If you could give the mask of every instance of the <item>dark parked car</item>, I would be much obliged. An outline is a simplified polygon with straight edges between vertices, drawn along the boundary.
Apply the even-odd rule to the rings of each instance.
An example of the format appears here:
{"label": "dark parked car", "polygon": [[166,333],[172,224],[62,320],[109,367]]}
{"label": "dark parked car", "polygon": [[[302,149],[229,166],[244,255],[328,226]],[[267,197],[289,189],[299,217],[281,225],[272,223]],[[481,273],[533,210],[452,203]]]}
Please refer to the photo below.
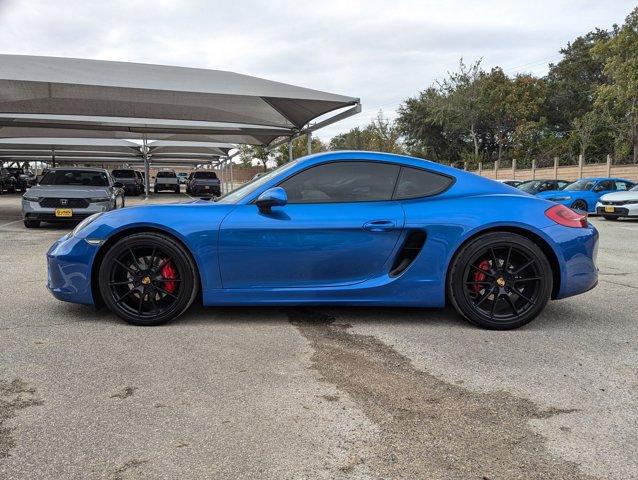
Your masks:
{"label": "dark parked car", "polygon": [[0,168],[0,194],[5,193],[3,192],[8,192],[12,193],[16,191],[16,183],[15,179],[11,174],[6,168]]}
{"label": "dark parked car", "polygon": [[11,176],[15,179],[15,188],[23,192],[29,187],[29,175],[26,174],[23,168],[15,167],[8,167],[7,170]]}
{"label": "dark parked car", "polygon": [[533,180],[529,180],[521,183],[516,187],[527,193],[534,194],[534,195],[541,192],[552,190],[561,190],[571,183],[567,181],[563,180],[556,180],[537,179]]}
{"label": "dark parked car", "polygon": [[198,195],[203,194],[208,195],[221,196],[220,181],[215,172],[209,171],[195,171],[190,174],[187,182],[186,191],[187,194]]}
{"label": "dark parked car", "polygon": [[126,194],[140,195],[144,191],[143,182],[141,176],[139,173],[132,169],[116,169],[111,172],[112,175],[118,182],[122,184]]}

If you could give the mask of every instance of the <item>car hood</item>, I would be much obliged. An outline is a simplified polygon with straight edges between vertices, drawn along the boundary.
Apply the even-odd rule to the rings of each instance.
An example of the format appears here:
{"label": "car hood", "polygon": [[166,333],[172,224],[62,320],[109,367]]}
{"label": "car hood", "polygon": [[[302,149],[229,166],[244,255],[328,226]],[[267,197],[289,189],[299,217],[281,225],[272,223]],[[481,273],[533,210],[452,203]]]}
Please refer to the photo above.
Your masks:
{"label": "car hood", "polygon": [[97,197],[101,195],[110,196],[110,187],[86,186],[45,185],[38,185],[27,190],[27,195],[42,197],[54,197],[77,198]]}
{"label": "car hood", "polygon": [[601,197],[601,200],[615,201],[638,200],[638,191],[624,191],[620,192],[615,192],[606,194]]}

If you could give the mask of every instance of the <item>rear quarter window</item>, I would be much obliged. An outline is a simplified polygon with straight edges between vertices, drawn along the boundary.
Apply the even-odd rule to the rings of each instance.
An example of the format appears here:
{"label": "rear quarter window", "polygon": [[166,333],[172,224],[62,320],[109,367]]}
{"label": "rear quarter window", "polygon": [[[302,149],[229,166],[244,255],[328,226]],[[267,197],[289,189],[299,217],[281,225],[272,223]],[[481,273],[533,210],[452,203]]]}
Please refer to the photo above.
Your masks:
{"label": "rear quarter window", "polygon": [[416,168],[402,167],[393,199],[399,200],[423,197],[435,195],[441,193],[449,188],[455,180],[452,177]]}

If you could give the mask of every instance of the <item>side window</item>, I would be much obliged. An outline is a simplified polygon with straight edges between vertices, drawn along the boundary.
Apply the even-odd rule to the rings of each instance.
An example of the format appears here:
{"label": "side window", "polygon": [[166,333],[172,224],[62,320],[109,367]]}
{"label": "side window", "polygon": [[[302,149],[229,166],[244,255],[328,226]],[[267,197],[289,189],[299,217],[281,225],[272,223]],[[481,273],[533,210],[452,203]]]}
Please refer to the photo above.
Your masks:
{"label": "side window", "polygon": [[422,197],[434,195],[440,193],[448,188],[452,184],[453,179],[446,176],[416,168],[402,167],[401,172],[396,191],[392,199],[406,199]]}
{"label": "side window", "polygon": [[608,181],[603,181],[598,184],[596,188],[597,191],[602,191],[615,190],[615,185],[613,181],[607,180]]}
{"label": "side window", "polygon": [[623,191],[625,191],[629,189],[630,187],[626,182],[622,181],[617,181],[615,182],[616,188],[616,190]]}
{"label": "side window", "polygon": [[375,201],[391,200],[400,167],[396,165],[383,163],[356,161],[347,162],[337,162],[319,165],[305,170],[282,182],[279,186],[285,189],[288,197],[288,203],[329,203]]}

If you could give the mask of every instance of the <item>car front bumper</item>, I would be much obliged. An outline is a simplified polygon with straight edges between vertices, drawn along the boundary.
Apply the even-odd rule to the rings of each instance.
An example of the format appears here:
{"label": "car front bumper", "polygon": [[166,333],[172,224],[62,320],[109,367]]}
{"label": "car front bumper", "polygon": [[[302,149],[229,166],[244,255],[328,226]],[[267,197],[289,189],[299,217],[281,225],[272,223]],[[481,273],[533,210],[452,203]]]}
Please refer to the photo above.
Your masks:
{"label": "car front bumper", "polygon": [[91,245],[83,239],[75,237],[71,234],[67,234],[55,242],[46,254],[48,271],[47,278],[47,287],[55,298],[64,301],[94,306],[95,302],[92,294],[91,281],[91,267],[99,246]]}
{"label": "car front bumper", "polygon": [[[619,217],[638,217],[638,203],[629,204],[621,205],[603,205],[600,201],[596,205],[596,213],[600,215]],[[612,212],[606,211],[606,207],[610,207],[614,208]]]}
{"label": "car front bumper", "polygon": [[56,216],[56,208],[45,208],[40,206],[38,202],[30,201],[22,199],[22,211],[23,219],[27,220],[38,220],[48,222],[76,222],[96,213],[108,211],[112,209],[112,202],[102,202],[90,203],[88,207],[84,208],[71,208],[72,212],[72,217],[60,217]]}

